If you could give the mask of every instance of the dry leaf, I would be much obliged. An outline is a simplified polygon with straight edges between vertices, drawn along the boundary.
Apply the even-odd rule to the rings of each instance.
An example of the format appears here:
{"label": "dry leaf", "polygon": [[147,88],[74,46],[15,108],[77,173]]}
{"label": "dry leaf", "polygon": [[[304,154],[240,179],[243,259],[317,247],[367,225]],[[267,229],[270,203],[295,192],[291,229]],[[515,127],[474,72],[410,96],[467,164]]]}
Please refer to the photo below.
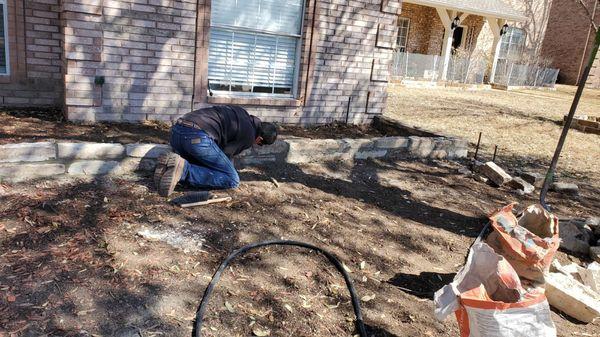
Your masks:
{"label": "dry leaf", "polygon": [[270,330],[266,329],[262,330],[261,328],[257,327],[255,327],[252,331],[255,336],[269,336],[270,334]]}
{"label": "dry leaf", "polygon": [[286,304],[284,305],[285,309],[286,309],[290,312],[292,313],[293,311],[292,307],[288,304]]}
{"label": "dry leaf", "polygon": [[226,300],[225,305],[226,308],[229,312],[234,313],[234,309],[232,305],[228,302]]}
{"label": "dry leaf", "polygon": [[368,295],[361,298],[361,301],[366,302],[368,302],[374,299],[377,296],[374,294],[372,295]]}

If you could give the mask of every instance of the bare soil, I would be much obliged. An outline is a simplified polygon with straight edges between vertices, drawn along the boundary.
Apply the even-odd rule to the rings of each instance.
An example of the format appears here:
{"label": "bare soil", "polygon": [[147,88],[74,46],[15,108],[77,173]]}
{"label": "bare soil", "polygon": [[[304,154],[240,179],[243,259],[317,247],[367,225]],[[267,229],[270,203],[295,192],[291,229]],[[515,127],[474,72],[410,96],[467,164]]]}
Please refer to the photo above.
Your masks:
{"label": "bare soil", "polygon": [[[528,168],[541,173],[545,172],[552,157],[562,130],[563,116],[568,113],[576,87],[559,85],[555,91],[530,90],[508,91],[495,90],[469,91],[450,89],[421,89],[398,87],[390,87],[386,116],[407,124],[447,135],[457,136],[469,140],[473,150],[480,132],[482,132],[482,158],[491,159],[494,151],[494,145],[498,145],[498,161],[509,168],[516,169]],[[562,152],[558,167],[558,173],[580,184],[590,184],[600,187],[600,166],[598,162],[600,155],[600,136],[571,129]],[[600,89],[585,89],[577,114],[584,115],[600,116]]]}
{"label": "bare soil", "polygon": [[[432,293],[448,282],[463,263],[469,246],[486,222],[485,214],[510,202],[519,201],[523,207],[536,201],[534,197],[521,197],[509,190],[487,186],[457,172],[458,163],[439,161],[404,161],[391,162],[375,161],[298,166],[286,165],[264,169],[246,169],[241,172],[242,184],[239,190],[220,192],[234,197],[230,203],[180,210],[155,194],[149,178],[103,178],[95,180],[42,181],[0,186],[0,336],[190,336],[196,308],[209,281],[220,262],[234,249],[256,241],[285,238],[304,241],[326,248],[341,258],[349,269],[362,302],[366,324],[373,336],[458,336],[456,321],[437,322],[433,317]],[[353,313],[342,277],[319,255],[293,248],[268,248],[242,256],[224,273],[207,312],[202,336],[247,336],[268,330],[271,336],[354,336]],[[565,198],[552,193],[548,196],[558,216],[586,217],[598,211],[600,203],[599,191],[584,185],[579,198]],[[561,336],[597,335],[599,323],[584,325],[572,321],[558,311],[551,314]],[[142,229],[179,235],[202,244],[200,250],[182,249],[177,240],[167,242],[144,239],[138,233]],[[559,260],[581,260],[560,252]]]}
{"label": "bare soil", "polygon": [[[84,124],[65,121],[62,112],[56,109],[16,109],[4,110],[0,107],[0,144],[21,142],[44,141],[50,139],[78,141],[132,143],[168,143],[170,127],[170,123],[151,121],[136,124],[132,123],[102,123]],[[383,136],[402,136],[405,132],[399,131],[385,134],[368,125],[349,125],[341,123],[330,124],[310,127],[303,127],[291,125],[280,125],[279,132],[283,137],[299,137],[321,139],[332,138],[336,139],[347,138],[363,138]]]}

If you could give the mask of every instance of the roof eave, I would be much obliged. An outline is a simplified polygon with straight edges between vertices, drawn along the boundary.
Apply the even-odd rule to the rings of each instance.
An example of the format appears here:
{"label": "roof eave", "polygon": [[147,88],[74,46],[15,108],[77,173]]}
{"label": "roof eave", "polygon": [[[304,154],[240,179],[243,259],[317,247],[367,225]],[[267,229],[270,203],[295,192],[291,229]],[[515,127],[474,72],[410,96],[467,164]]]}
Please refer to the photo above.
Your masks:
{"label": "roof eave", "polygon": [[443,7],[447,9],[459,11],[466,13],[471,14],[477,15],[485,17],[493,17],[501,19],[505,19],[508,21],[516,21],[520,22],[525,21],[528,17],[521,15],[515,15],[504,13],[500,13],[488,11],[472,10],[474,9],[463,8],[456,6],[442,6],[434,1],[426,0],[404,0],[404,2],[409,3],[431,7]]}

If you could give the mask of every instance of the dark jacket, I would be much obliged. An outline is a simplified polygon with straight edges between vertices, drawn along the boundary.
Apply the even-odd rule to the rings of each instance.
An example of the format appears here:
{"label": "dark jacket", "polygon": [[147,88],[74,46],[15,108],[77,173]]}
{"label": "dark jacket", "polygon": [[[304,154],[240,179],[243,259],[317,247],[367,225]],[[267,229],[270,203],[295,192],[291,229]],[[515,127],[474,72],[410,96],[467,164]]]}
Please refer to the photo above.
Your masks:
{"label": "dark jacket", "polygon": [[261,123],[260,119],[254,116],[249,115],[247,111],[240,107],[234,106],[212,106],[214,107],[200,109],[189,113],[181,117],[181,119],[195,124],[209,135],[227,156],[231,157],[238,154],[244,150],[249,148],[255,143]]}

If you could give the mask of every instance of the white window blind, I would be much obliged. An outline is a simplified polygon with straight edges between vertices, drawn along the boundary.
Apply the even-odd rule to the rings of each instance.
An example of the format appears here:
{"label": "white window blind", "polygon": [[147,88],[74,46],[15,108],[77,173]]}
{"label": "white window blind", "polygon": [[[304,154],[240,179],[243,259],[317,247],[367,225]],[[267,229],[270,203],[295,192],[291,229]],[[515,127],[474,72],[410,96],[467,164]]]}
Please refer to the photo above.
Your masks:
{"label": "white window blind", "polygon": [[211,90],[256,93],[292,95],[296,76],[304,0],[213,0],[211,7],[211,21],[208,72]]}
{"label": "white window blind", "polygon": [[7,9],[6,0],[0,0],[0,75],[4,75],[8,74],[9,67],[8,62],[8,33],[7,28],[8,24],[7,19]]}

